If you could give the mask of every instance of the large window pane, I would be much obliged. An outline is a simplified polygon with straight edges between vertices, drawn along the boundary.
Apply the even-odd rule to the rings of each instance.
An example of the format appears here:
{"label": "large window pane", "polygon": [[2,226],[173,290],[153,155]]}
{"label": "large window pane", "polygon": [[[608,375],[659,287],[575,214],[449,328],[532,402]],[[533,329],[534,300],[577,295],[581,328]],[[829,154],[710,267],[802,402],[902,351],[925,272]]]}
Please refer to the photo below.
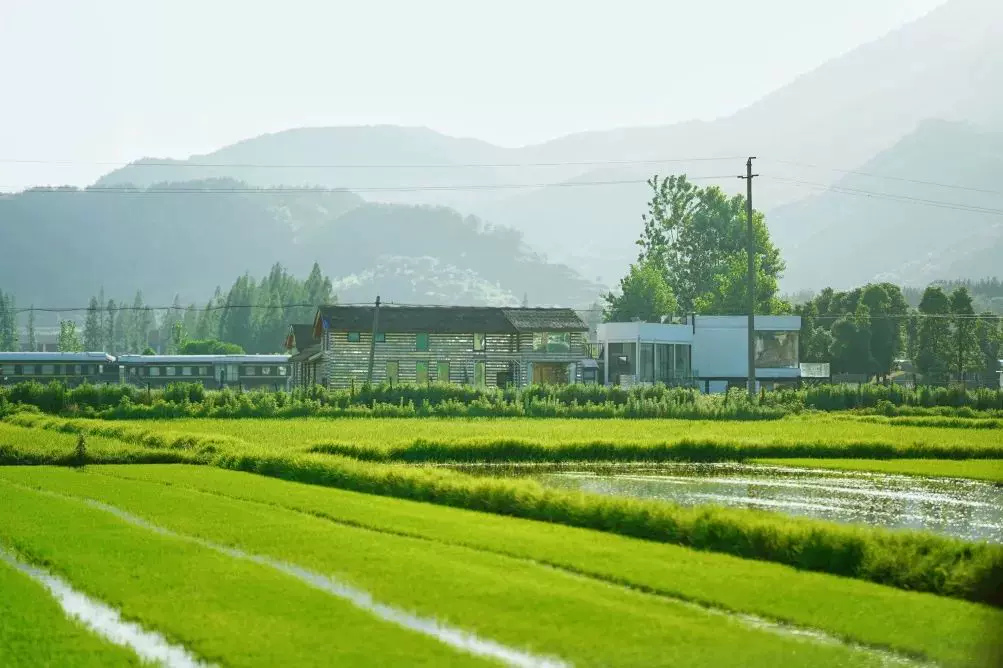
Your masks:
{"label": "large window pane", "polygon": [[537,352],[542,352],[565,353],[570,352],[570,333],[564,332],[538,332],[533,334],[533,349]]}
{"label": "large window pane", "polygon": [[416,351],[423,352],[428,351],[429,347],[429,337],[428,333],[417,333],[415,347]]}
{"label": "large window pane", "polygon": [[677,378],[687,378],[691,376],[690,361],[691,346],[678,344],[674,346],[675,360],[674,371]]}
{"label": "large window pane", "polygon": [[798,368],[798,333],[789,331],[756,331],[755,336],[756,347],[755,352],[755,364],[757,368]]}
{"label": "large window pane", "polygon": [[485,335],[482,333],[473,333],[473,351],[485,351]]}
{"label": "large window pane", "polygon": [[642,382],[654,382],[654,344],[646,343],[639,344],[638,365],[638,380]]}

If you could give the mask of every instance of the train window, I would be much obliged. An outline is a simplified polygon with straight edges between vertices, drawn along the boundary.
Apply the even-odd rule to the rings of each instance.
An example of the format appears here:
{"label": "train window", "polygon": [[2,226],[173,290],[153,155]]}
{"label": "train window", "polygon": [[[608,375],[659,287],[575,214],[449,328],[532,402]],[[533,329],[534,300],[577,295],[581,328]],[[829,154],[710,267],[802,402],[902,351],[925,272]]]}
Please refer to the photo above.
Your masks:
{"label": "train window", "polygon": [[181,375],[186,376],[191,376],[192,374],[192,367],[181,367],[182,371],[181,370]]}
{"label": "train window", "polygon": [[5,375],[19,375],[14,365],[2,365],[0,368],[0,374]]}
{"label": "train window", "polygon": [[161,375],[161,371],[160,367],[149,367],[148,370],[150,376],[159,376]]}
{"label": "train window", "polygon": [[55,365],[41,365],[41,375],[51,375],[55,374]]}
{"label": "train window", "polygon": [[264,367],[261,367],[261,374],[264,375],[270,375],[271,373],[271,368],[266,366],[262,366]]}
{"label": "train window", "polygon": [[255,374],[255,367],[253,366],[246,366],[248,367],[244,367],[244,375],[249,376],[254,376]]}
{"label": "train window", "polygon": [[198,375],[203,376],[208,375],[207,367],[198,367]]}
{"label": "train window", "polygon": [[36,370],[34,365],[25,365],[23,368],[23,375],[34,375]]}
{"label": "train window", "polygon": [[176,367],[170,366],[166,367],[165,368],[166,376],[175,376],[176,374]]}
{"label": "train window", "polygon": [[283,376],[287,375],[287,368],[284,366],[279,366],[278,369],[278,375]]}
{"label": "train window", "polygon": [[97,373],[99,374],[103,374],[104,372],[104,370],[103,365],[98,365],[97,369]]}
{"label": "train window", "polygon": [[84,365],[75,365],[74,368],[74,372],[72,372],[76,375],[81,375],[86,373],[86,366]]}

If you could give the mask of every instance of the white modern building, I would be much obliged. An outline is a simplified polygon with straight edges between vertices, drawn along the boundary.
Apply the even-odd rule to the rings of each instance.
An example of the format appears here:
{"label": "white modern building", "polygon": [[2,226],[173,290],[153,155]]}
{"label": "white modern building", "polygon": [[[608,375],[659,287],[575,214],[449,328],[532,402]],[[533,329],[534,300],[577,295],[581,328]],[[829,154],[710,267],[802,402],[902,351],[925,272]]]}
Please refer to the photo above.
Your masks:
{"label": "white modern building", "polygon": [[[606,384],[658,383],[695,385],[706,392],[721,392],[732,386],[745,386],[747,379],[747,316],[708,316],[696,315],[671,323],[624,322],[599,324],[597,335],[602,350],[604,370],[603,379]],[[800,316],[755,316],[756,382],[768,387],[798,382],[801,374],[798,353],[798,340],[801,324]]]}

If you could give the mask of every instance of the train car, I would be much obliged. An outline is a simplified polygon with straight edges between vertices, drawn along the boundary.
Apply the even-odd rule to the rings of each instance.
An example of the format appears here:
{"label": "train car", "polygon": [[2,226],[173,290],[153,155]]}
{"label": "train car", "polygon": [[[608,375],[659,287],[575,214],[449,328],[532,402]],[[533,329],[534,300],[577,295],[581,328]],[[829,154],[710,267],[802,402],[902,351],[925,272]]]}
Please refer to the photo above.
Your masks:
{"label": "train car", "polygon": [[232,387],[236,388],[282,390],[287,389],[290,377],[289,355],[122,355],[118,357],[119,382],[148,387],[162,387],[175,382],[198,382],[209,388]]}
{"label": "train car", "polygon": [[112,384],[120,382],[115,357],[102,352],[0,352],[0,382],[7,385],[30,381],[37,381],[43,383],[58,381],[72,387],[86,382],[92,384]]}

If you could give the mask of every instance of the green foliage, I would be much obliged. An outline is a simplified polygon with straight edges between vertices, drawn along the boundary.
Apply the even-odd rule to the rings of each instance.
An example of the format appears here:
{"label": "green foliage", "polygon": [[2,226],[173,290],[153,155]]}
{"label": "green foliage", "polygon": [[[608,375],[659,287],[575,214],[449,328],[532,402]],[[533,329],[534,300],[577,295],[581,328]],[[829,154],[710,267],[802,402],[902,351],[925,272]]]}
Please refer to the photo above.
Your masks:
{"label": "green foliage", "polygon": [[918,309],[923,316],[919,323],[916,356],[914,361],[919,371],[925,374],[946,372],[951,366],[951,323],[948,317],[951,313],[951,305],[949,297],[939,287],[931,286],[924,293]]}
{"label": "green foliage", "polygon": [[79,352],[83,350],[83,346],[77,333],[75,322],[68,320],[60,320],[60,330],[58,342],[58,348],[60,352]]}
{"label": "green foliage", "polygon": [[[685,176],[654,177],[648,182],[653,191],[648,213],[643,216],[644,229],[637,243],[641,247],[639,261],[652,263],[661,268],[683,312],[726,314],[747,311],[748,298],[744,280],[747,270],[747,231],[745,198],[740,195],[729,198],[716,186],[701,189],[688,181]],[[785,267],[778,250],[772,243],[762,214],[755,211],[753,222],[757,279],[757,313],[771,313],[787,309],[778,298],[777,281]]]}
{"label": "green foliage", "polygon": [[638,320],[645,322],[661,322],[662,317],[674,314],[678,305],[671,289],[666,282],[661,269],[650,261],[632,265],[627,276],[620,281],[620,294],[607,293],[604,297],[606,303],[603,313],[606,322],[624,322]]}
{"label": "green foliage", "polygon": [[187,340],[180,346],[179,353],[183,355],[221,355],[244,354],[245,350],[237,344],[219,341],[214,339],[206,340]]}
{"label": "green foliage", "polygon": [[0,351],[17,351],[20,349],[19,342],[19,333],[18,329],[16,300],[13,294],[6,294],[0,289]]}
{"label": "green foliage", "polygon": [[104,340],[100,315],[100,303],[96,297],[92,297],[87,309],[83,333],[83,348],[88,351],[100,351],[104,349]]}

